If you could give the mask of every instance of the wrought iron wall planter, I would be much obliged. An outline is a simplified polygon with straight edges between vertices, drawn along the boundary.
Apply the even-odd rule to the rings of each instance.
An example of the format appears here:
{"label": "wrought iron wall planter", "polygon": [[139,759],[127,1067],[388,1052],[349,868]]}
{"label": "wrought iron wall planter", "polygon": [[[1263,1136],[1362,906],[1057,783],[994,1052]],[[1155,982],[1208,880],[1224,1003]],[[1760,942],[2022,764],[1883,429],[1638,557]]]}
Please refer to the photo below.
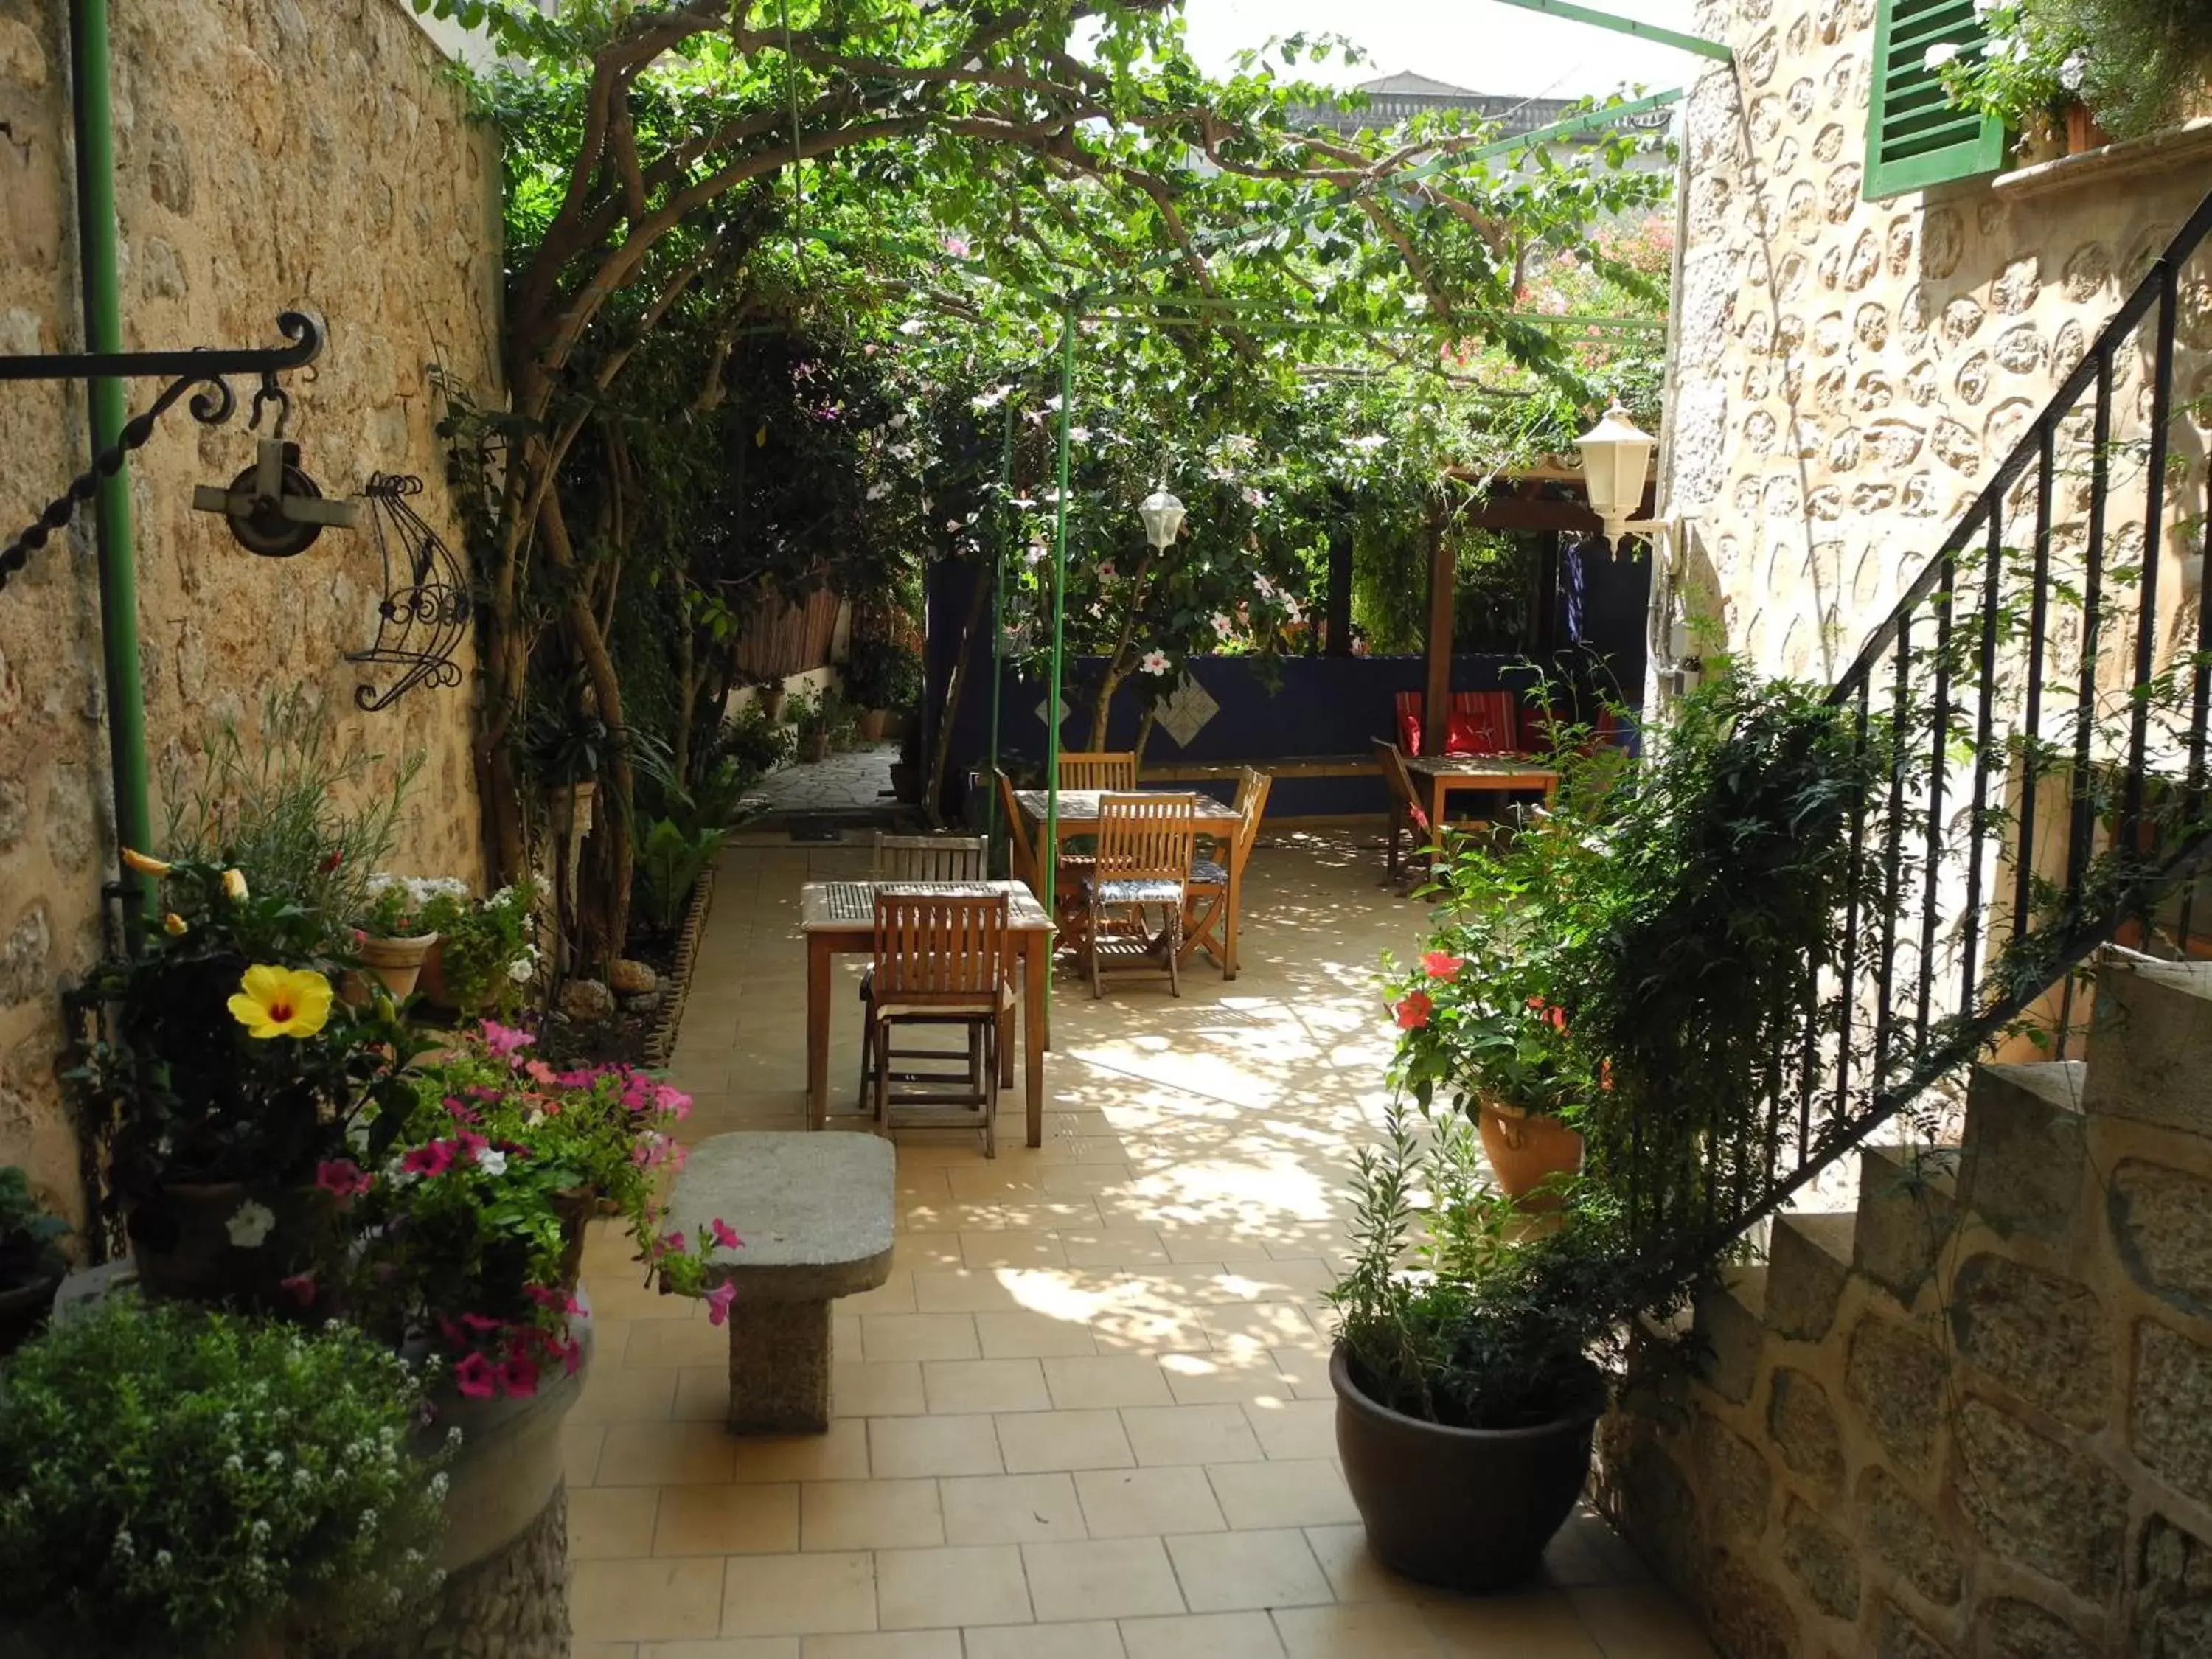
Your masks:
{"label": "wrought iron wall planter", "polygon": [[416,684],[448,687],[459,684],[462,672],[453,658],[471,617],[471,605],[466,580],[453,552],[408,502],[424,488],[422,478],[410,475],[375,474],[365,489],[383,568],[383,590],[377,639],[369,649],[348,654],[348,661],[400,669],[399,677],[381,692],[366,680],[355,692],[356,705],[367,713],[384,709]]}

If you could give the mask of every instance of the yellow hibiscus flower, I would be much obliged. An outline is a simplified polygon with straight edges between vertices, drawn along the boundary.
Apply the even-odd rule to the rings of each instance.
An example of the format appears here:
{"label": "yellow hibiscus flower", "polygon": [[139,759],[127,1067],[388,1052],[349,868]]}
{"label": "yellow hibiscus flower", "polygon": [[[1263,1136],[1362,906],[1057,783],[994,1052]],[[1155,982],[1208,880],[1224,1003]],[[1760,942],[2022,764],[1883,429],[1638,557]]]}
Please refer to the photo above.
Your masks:
{"label": "yellow hibiscus flower", "polygon": [[171,873],[172,867],[168,863],[125,847],[121,853],[121,861],[128,868],[137,872],[155,877],[166,877]]}
{"label": "yellow hibiscus flower", "polygon": [[321,1030],[327,1022],[333,1000],[332,986],[325,975],[317,971],[256,963],[242,975],[240,993],[228,998],[228,1010],[254,1039],[283,1036],[310,1036]]}
{"label": "yellow hibiscus flower", "polygon": [[226,870],[222,878],[222,890],[229,900],[234,902],[244,902],[249,896],[246,881],[241,872],[235,868]]}

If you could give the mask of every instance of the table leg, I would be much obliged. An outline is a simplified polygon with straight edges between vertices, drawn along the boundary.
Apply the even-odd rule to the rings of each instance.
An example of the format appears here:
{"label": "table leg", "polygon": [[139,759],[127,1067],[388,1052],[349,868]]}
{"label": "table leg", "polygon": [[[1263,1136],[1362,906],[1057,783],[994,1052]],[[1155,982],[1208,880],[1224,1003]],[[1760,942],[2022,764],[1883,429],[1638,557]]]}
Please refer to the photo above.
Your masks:
{"label": "table leg", "polygon": [[727,1427],[734,1435],[827,1433],[831,1418],[830,1372],[831,1322],[829,1302],[751,1302],[742,1297],[727,1311],[730,1346]]}
{"label": "table leg", "polygon": [[1388,876],[1391,882],[1395,883],[1400,872],[1400,838],[1405,817],[1401,807],[1394,793],[1389,811],[1388,858]]}
{"label": "table leg", "polygon": [[1448,790],[1446,775],[1439,772],[1432,780],[1432,795],[1431,821],[1432,833],[1441,846],[1446,820],[1445,814]]}
{"label": "table leg", "polygon": [[1223,948],[1222,964],[1224,981],[1234,981],[1238,972],[1238,937],[1243,861],[1233,851],[1227,872],[1227,882],[1222,930]]}
{"label": "table leg", "polygon": [[1041,1147],[1043,1104],[1043,1058],[1048,1042],[1048,971],[1052,953],[1052,935],[1038,932],[1026,935],[1024,950],[1024,1003],[1023,1023],[1025,1073],[1026,1144],[1032,1148]]}
{"label": "table leg", "polygon": [[809,1127],[819,1130],[826,1125],[830,1016],[830,969],[832,957],[827,937],[813,933],[808,939],[806,1042]]}

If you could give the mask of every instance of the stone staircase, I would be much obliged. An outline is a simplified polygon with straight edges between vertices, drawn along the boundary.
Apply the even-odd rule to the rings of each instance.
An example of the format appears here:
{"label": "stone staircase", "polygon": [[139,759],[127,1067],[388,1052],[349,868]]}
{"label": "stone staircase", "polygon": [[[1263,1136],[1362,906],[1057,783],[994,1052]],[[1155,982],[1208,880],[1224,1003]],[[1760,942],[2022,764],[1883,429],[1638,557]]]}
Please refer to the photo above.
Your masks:
{"label": "stone staircase", "polygon": [[2085,1061],[1978,1067],[1955,1148],[1863,1148],[1856,1212],[1778,1215],[1762,1264],[1734,1269],[1695,1305],[1692,1345],[1640,1341],[1621,1404],[1603,1426],[1601,1503],[1653,1565],[1705,1613],[1719,1650],[1729,1659],[2200,1659],[2212,1655],[2212,968],[2110,956],[2102,963]]}

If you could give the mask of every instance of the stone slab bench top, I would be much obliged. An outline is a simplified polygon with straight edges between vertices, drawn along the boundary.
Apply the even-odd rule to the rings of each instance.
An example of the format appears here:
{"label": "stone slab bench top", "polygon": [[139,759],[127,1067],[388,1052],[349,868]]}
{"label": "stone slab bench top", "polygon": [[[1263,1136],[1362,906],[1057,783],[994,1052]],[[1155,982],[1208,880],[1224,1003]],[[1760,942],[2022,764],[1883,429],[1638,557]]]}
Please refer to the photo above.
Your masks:
{"label": "stone slab bench top", "polygon": [[878,1286],[888,1279],[892,1257],[896,1153],[891,1143],[871,1133],[757,1131],[720,1133],[694,1146],[672,1197],[672,1224],[692,1236],[720,1217],[744,1241],[740,1249],[716,1249],[707,1265],[707,1283],[734,1282],[743,1301],[822,1302]]}

